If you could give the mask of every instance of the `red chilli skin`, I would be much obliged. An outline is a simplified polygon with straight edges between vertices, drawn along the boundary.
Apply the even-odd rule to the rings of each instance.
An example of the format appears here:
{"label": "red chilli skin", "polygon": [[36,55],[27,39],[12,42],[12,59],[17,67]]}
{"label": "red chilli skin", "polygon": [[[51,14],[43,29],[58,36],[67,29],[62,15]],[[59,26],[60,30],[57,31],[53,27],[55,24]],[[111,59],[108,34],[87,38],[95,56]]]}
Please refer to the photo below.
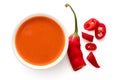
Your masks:
{"label": "red chilli skin", "polygon": [[82,51],[80,49],[73,47],[69,47],[68,50],[68,56],[71,64],[74,71],[76,71],[80,69],[86,65],[85,60],[84,62]]}
{"label": "red chilli skin", "polygon": [[80,43],[80,37],[78,35],[78,37],[71,35],[69,38],[69,43],[70,47],[75,47],[79,49],[80,49],[81,44]]}
{"label": "red chilli skin", "polygon": [[93,40],[94,36],[84,32],[82,32],[82,38],[86,39],[88,41],[93,42]]}
{"label": "red chilli skin", "polygon": [[[69,55],[68,53],[68,55],[71,60],[79,56],[83,57],[81,56],[83,56],[82,51],[77,48],[73,47],[69,47],[68,50]],[[74,53],[74,54],[73,55],[73,53]]]}
{"label": "red chilli skin", "polygon": [[80,38],[78,34],[77,20],[76,14],[75,13],[71,6],[68,4],[64,5],[67,7],[71,7],[70,8],[72,11],[74,15],[75,21],[75,30],[73,34],[69,37],[69,42],[68,49],[67,53],[68,53],[69,60],[74,71],[76,71],[82,68],[86,65],[85,61],[84,61],[82,52],[80,48],[81,44],[80,46]]}
{"label": "red chilli skin", "polygon": [[92,52],[91,51],[87,57],[87,59],[94,67],[99,68],[100,68],[99,64],[98,64],[96,59]]}
{"label": "red chilli skin", "polygon": [[[72,65],[73,70],[76,71],[83,68],[86,64],[84,60],[82,59],[84,58],[79,56],[77,57],[72,60],[70,60],[70,61]],[[80,50],[79,53],[81,53]]]}

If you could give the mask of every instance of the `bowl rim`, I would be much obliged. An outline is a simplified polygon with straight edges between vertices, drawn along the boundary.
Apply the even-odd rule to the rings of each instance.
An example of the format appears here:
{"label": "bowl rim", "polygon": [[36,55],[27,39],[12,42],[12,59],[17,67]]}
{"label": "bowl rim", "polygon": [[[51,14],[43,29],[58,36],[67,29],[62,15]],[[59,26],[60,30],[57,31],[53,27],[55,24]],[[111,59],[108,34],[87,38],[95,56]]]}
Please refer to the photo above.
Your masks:
{"label": "bowl rim", "polygon": [[[39,14],[41,13],[37,14],[33,14],[26,17],[22,19],[16,27],[16,29],[14,31],[12,43],[13,47],[12,45],[14,53],[19,62],[20,62],[24,65],[30,68],[35,69],[45,69],[55,66],[57,64],[63,59],[67,52],[68,44],[68,38],[66,30],[63,24],[57,19],[51,15],[45,14],[43,13]],[[58,24],[59,24],[63,31],[65,36],[65,45],[63,50],[61,54],[56,60],[49,64],[41,66],[37,65],[34,65],[29,63],[22,58],[19,54],[19,53],[16,48],[15,41],[16,34],[21,24],[27,20],[33,17],[35,17],[36,16],[44,16],[49,18],[53,20]]]}

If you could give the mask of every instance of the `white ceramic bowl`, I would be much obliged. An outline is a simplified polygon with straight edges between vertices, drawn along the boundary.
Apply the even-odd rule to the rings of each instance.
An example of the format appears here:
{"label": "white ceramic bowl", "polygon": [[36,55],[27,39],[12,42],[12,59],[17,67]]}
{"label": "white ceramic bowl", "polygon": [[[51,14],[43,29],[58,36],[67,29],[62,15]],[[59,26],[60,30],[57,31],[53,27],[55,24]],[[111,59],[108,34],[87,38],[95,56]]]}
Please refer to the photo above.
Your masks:
{"label": "white ceramic bowl", "polygon": [[[19,25],[18,25],[16,30],[15,31],[13,39],[13,48],[15,52],[14,52],[17,58],[20,62],[26,66],[27,66],[33,69],[46,69],[51,67],[54,66],[61,61],[67,52],[68,44],[68,38],[65,28],[60,22],[59,20],[52,16],[47,14],[33,14],[35,15],[31,15],[22,20]],[[22,23],[32,17],[34,17],[35,16],[45,16],[50,18],[57,22],[61,27],[64,33],[65,37],[65,44],[64,49],[61,54],[57,59],[58,60],[56,60],[51,63],[47,65],[40,66],[31,64],[27,62],[21,57],[16,49],[15,42],[15,37],[18,29]]]}

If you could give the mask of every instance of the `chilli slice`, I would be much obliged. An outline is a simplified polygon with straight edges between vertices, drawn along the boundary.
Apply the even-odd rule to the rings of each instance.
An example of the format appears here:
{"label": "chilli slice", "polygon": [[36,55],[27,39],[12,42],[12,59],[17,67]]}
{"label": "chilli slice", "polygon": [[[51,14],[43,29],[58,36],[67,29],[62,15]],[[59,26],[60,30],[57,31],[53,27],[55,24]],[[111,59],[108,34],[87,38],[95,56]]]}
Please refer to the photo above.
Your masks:
{"label": "chilli slice", "polygon": [[97,47],[95,43],[87,43],[85,46],[86,49],[92,51],[96,50]]}
{"label": "chilli slice", "polygon": [[98,25],[99,24],[98,20],[94,19],[96,18],[92,18],[90,19],[84,23],[84,29],[89,31],[94,30],[95,30],[95,29]]}
{"label": "chilli slice", "polygon": [[86,39],[88,41],[93,42],[93,40],[94,36],[84,32],[82,32],[82,38]]}
{"label": "chilli slice", "polygon": [[99,25],[95,30],[95,37],[98,39],[102,39],[106,34],[106,27],[103,23],[99,23]]}
{"label": "chilli slice", "polygon": [[94,67],[99,68],[100,68],[100,67],[95,57],[91,51],[87,57],[87,59]]}

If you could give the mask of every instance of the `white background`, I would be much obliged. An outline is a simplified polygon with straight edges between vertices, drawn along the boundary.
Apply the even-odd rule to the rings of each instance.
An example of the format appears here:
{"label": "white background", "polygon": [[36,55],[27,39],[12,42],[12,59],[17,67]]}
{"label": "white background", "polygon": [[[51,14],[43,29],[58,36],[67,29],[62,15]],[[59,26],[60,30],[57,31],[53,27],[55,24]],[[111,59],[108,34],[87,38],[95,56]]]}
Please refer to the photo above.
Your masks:
{"label": "white background", "polygon": [[[0,0],[0,80],[106,80],[120,80],[120,75],[119,77],[120,71],[120,42],[120,35],[119,37],[120,31],[120,4],[119,0]],[[17,60],[14,54],[12,46],[12,43],[14,32],[17,26],[20,22],[22,20],[26,17],[32,14],[41,13],[45,13],[53,16],[60,20],[61,22],[65,27],[67,29],[68,35],[72,34],[74,30],[74,18],[72,13],[69,8],[64,7],[65,3],[70,3],[71,5],[74,9],[77,15],[78,21],[79,33],[80,37],[81,37],[81,31],[88,32],[84,30],[83,26],[84,22],[93,17],[97,19],[105,24],[107,29],[107,33],[104,39],[99,41],[99,40],[94,39],[94,43],[98,44],[97,45],[97,50],[93,52],[97,60],[101,67],[101,68],[97,69],[92,66],[86,59],[86,55],[87,56],[89,52],[85,50],[84,46],[88,42],[81,38],[81,47],[85,60],[87,64],[84,68],[75,72],[72,69],[68,59],[67,54],[65,57],[60,63],[53,67],[45,70],[34,70],[24,66]],[[94,31],[89,33],[94,35]]]}

